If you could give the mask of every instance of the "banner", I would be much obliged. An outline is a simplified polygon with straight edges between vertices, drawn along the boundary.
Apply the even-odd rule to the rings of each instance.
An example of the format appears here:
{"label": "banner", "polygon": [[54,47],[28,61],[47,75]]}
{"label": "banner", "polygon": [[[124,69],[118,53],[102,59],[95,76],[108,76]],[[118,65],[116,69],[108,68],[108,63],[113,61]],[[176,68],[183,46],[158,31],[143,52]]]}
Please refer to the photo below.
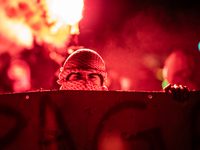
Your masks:
{"label": "banner", "polygon": [[44,150],[42,149],[54,150],[134,150],[200,150],[200,91],[190,92],[190,96],[188,102],[182,103],[175,101],[171,95],[161,92],[134,92],[112,91],[42,91],[22,93],[4,94],[0,95],[0,149],[7,150]]}

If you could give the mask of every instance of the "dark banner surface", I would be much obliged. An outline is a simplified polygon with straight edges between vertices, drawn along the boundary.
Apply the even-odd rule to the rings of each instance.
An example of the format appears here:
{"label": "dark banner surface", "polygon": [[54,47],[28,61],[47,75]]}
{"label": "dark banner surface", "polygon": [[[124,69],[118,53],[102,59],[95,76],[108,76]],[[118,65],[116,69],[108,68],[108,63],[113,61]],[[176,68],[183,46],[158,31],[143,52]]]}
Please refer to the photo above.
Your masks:
{"label": "dark banner surface", "polygon": [[68,149],[71,150],[133,150],[200,150],[200,91],[191,92],[188,102],[182,103],[173,100],[171,95],[160,92],[132,92],[110,91],[39,91],[37,92],[6,94],[0,95],[0,149],[11,150],[11,149],[30,150],[42,150],[44,149],[53,150],[57,149],[64,150]]}

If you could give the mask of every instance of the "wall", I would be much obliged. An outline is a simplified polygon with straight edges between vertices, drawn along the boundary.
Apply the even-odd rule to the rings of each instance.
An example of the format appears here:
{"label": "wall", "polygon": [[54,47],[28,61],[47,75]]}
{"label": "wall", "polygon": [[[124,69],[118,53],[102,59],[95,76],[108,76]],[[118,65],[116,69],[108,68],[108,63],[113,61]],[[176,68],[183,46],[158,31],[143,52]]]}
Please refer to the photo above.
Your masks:
{"label": "wall", "polygon": [[10,150],[11,149],[29,150],[44,149],[58,149],[89,150],[102,149],[106,150],[111,149],[119,150],[144,149],[180,150],[199,149],[200,145],[200,91],[191,92],[189,101],[182,104],[173,100],[171,95],[160,92],[145,92],[99,91],[37,91],[37,92],[6,94],[0,95],[0,149]]}

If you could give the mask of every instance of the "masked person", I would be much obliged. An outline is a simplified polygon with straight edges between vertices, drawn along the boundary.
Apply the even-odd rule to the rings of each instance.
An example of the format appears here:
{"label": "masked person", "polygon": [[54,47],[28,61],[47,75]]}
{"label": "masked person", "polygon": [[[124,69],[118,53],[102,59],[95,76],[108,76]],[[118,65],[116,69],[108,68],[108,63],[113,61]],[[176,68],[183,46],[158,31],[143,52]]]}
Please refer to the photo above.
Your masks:
{"label": "masked person", "polygon": [[108,90],[106,86],[105,85],[107,78],[107,74],[104,60],[102,58],[98,53],[92,50],[88,49],[79,49],[73,53],[68,57],[64,63],[63,67],[60,68],[59,80],[56,82],[61,85],[60,90],[95,90],[106,91]]}

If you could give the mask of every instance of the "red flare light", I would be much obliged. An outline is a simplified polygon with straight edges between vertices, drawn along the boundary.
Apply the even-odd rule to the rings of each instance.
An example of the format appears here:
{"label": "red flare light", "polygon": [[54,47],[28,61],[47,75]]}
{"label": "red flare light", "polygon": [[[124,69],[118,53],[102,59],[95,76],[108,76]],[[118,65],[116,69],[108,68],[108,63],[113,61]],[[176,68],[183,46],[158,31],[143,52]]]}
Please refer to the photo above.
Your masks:
{"label": "red flare light", "polygon": [[82,17],[82,12],[84,4],[83,5],[83,0],[46,0],[36,1],[14,0],[10,0],[6,1],[0,0],[0,33],[11,41],[17,44],[26,48],[32,48],[34,40],[39,44],[42,43],[46,43],[51,44],[57,47],[63,47],[67,41],[71,34],[79,34],[78,23]]}

